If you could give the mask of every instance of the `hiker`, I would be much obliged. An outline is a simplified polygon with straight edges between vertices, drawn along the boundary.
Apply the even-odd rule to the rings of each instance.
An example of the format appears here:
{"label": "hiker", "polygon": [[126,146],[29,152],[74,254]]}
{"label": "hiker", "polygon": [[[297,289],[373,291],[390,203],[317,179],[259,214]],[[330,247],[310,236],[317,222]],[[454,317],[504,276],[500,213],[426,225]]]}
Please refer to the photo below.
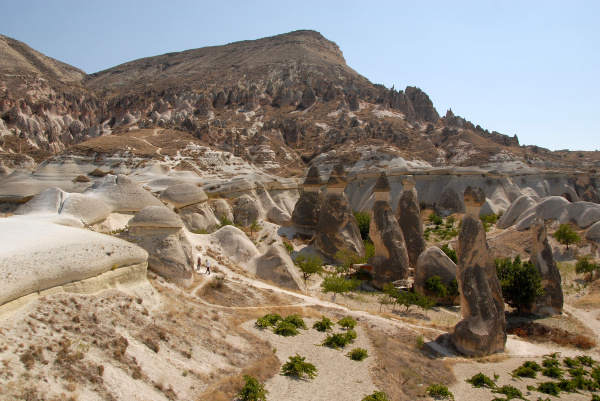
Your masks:
{"label": "hiker", "polygon": [[200,268],[202,263],[201,262],[201,255],[199,254],[197,258],[197,260],[196,271],[200,272]]}
{"label": "hiker", "polygon": [[206,263],[206,274],[209,275],[210,275],[210,262],[207,258]]}

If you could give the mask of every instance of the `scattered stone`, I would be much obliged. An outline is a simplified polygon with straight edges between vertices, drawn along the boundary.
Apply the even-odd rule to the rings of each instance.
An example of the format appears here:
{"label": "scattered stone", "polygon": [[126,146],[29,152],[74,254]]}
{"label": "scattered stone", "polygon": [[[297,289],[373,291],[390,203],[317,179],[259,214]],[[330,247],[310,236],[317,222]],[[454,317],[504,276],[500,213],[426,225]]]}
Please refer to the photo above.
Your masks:
{"label": "scattered stone", "polygon": [[543,286],[545,293],[537,299],[534,304],[522,309],[527,313],[536,313],[545,315],[549,315],[561,314],[563,310],[563,295],[561,283],[561,276],[554,259],[551,246],[549,245],[544,220],[538,216],[531,222],[531,229],[533,238],[532,243],[530,260],[536,267],[541,277]]}
{"label": "scattered stone", "polygon": [[327,194],[320,211],[315,239],[315,246],[317,250],[328,258],[334,261],[336,252],[344,250],[352,252],[362,257],[365,255],[365,250],[360,233],[360,231],[352,210],[344,193],[344,189],[347,183],[344,175],[343,166],[339,164],[334,167],[327,184]]}
{"label": "scattered stone", "polygon": [[415,187],[415,181],[412,176],[408,176],[403,182],[403,191],[399,201],[396,216],[403,233],[409,259],[410,266],[414,268],[417,264],[418,257],[426,249],[426,244],[423,235],[423,226],[418,199],[417,191]]}
{"label": "scattered stone", "polygon": [[461,302],[461,311],[464,318],[455,327],[452,337],[452,342],[459,352],[467,355],[480,356],[504,351],[506,340],[506,326],[504,314],[504,302],[493,259],[487,243],[485,231],[479,217],[480,208],[485,201],[485,193],[479,188],[473,189],[469,186],[465,191],[464,196],[466,214],[463,219],[458,241],[457,257],[458,255],[457,273]]}
{"label": "scattered stone", "polygon": [[317,167],[313,166],[309,170],[303,185],[303,192],[297,202],[292,213],[292,224],[297,233],[301,236],[308,237],[313,237],[316,233],[321,206],[324,200],[324,197],[320,190],[322,184],[320,178]]}
{"label": "scattered stone", "polygon": [[138,245],[149,252],[148,268],[180,285],[187,287],[193,283],[193,276],[194,258],[191,244],[183,232],[183,222],[173,211],[163,206],[148,206],[143,209],[129,221],[130,235],[140,238]]}
{"label": "scattered stone", "polygon": [[372,213],[369,233],[375,248],[375,254],[369,261],[373,266],[373,284],[380,288],[387,283],[402,279],[407,279],[409,276],[409,260],[403,234],[399,224],[391,209],[389,202],[390,185],[386,173],[382,173],[374,186],[375,200]]}

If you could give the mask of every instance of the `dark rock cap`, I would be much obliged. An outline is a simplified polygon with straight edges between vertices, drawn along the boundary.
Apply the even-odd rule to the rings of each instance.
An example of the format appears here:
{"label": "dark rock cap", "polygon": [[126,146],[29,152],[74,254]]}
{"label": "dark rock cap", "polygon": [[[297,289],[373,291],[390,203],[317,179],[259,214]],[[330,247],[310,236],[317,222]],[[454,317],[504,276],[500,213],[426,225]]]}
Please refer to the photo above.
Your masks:
{"label": "dark rock cap", "polygon": [[476,206],[481,207],[485,203],[486,199],[485,194],[482,189],[478,187],[474,188],[468,186],[464,193],[464,202],[465,206]]}
{"label": "dark rock cap", "polygon": [[327,188],[343,188],[347,185],[347,181],[344,175],[343,165],[341,163],[334,166],[331,173],[330,177],[327,183]]}
{"label": "dark rock cap", "polygon": [[316,166],[312,166],[309,170],[303,185],[306,187],[307,186],[319,187],[322,185],[320,176],[318,170]]}
{"label": "dark rock cap", "polygon": [[383,171],[375,184],[374,188],[374,192],[389,192],[391,189],[387,176],[388,175],[384,172]]}

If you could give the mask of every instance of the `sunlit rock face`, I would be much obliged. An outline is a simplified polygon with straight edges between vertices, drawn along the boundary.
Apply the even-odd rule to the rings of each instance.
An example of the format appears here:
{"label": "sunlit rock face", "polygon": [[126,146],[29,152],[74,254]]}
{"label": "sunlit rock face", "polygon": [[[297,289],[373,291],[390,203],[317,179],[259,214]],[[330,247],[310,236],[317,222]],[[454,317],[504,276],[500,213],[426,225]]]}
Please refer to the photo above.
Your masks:
{"label": "sunlit rock face", "polygon": [[423,235],[423,227],[415,182],[413,176],[408,176],[403,182],[403,191],[399,201],[396,216],[403,233],[409,260],[410,266],[414,268],[416,266],[419,256],[426,249],[426,244]]}
{"label": "sunlit rock face", "polygon": [[452,338],[452,342],[459,352],[468,355],[486,355],[504,351],[506,340],[506,326],[504,312],[504,302],[493,259],[487,243],[484,227],[479,219],[479,211],[485,200],[485,195],[480,188],[467,187],[464,194],[466,214],[463,219],[458,241],[457,258],[458,256],[457,277],[461,299],[461,311],[464,318],[456,325]]}
{"label": "sunlit rock face", "polygon": [[373,284],[378,287],[383,287],[384,284],[402,279],[407,279],[409,275],[409,262],[407,250],[402,231],[390,206],[389,201],[390,186],[386,174],[382,173],[374,188],[375,197],[375,201],[372,213],[369,233],[375,248],[375,255],[368,262],[373,265]]}
{"label": "sunlit rock face", "polygon": [[303,191],[294,208],[292,215],[292,225],[296,232],[302,236],[309,237],[313,237],[316,233],[320,211],[324,200],[324,195],[320,192],[321,184],[320,176],[316,167],[310,167],[303,185]]}
{"label": "sunlit rock face", "polygon": [[355,253],[362,257],[365,255],[365,250],[360,233],[360,231],[352,210],[344,193],[346,182],[342,165],[336,165],[333,170],[327,184],[327,194],[319,214],[315,244],[316,249],[325,256],[333,260],[337,252],[345,250]]}

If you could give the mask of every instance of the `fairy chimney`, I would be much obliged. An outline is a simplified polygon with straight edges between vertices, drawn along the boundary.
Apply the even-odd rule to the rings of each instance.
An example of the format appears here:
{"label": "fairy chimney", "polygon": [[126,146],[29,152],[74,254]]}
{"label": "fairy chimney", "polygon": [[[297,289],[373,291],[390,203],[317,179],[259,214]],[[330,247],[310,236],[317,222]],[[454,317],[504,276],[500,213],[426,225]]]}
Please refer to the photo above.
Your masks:
{"label": "fairy chimney", "polygon": [[322,185],[318,170],[314,165],[309,170],[303,185],[303,192],[297,202],[292,213],[292,225],[298,234],[305,237],[313,237],[316,233],[320,211],[322,205],[324,200],[324,196],[320,191]]}
{"label": "fairy chimney", "polygon": [[396,213],[396,217],[403,233],[409,258],[409,263],[411,267],[416,268],[418,259],[420,254],[426,250],[426,244],[423,235],[423,227],[418,200],[417,191],[415,187],[415,181],[413,177],[409,175],[403,181],[403,191],[400,197]]}

